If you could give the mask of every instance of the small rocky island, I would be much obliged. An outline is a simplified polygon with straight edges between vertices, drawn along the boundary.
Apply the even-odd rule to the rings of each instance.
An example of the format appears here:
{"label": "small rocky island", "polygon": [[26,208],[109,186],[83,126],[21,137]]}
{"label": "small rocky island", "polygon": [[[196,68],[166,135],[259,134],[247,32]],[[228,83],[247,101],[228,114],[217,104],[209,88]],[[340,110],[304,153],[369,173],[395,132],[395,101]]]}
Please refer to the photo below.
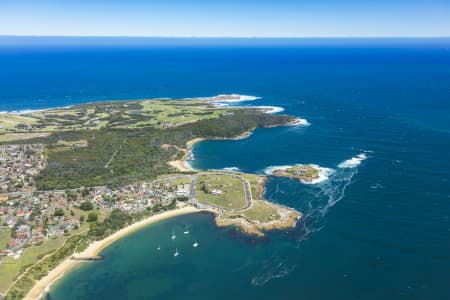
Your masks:
{"label": "small rocky island", "polygon": [[312,165],[294,165],[296,166],[278,168],[272,171],[272,176],[295,178],[303,181],[310,182],[319,179],[319,169],[316,167]]}

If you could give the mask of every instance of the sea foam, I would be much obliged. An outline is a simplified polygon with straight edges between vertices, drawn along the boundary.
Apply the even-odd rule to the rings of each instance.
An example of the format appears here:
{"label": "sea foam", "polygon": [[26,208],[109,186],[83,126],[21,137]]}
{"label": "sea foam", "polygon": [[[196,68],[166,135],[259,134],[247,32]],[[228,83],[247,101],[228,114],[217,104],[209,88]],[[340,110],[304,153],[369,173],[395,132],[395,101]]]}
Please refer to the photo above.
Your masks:
{"label": "sea foam", "polygon": [[56,107],[52,108],[34,109],[15,110],[11,111],[0,111],[0,114],[17,114],[15,115],[28,114],[38,112],[61,109],[68,109],[74,106],[72,105],[68,105],[70,106]]}
{"label": "sea foam", "polygon": [[250,106],[248,107],[255,108],[264,109],[265,112],[271,114],[280,113],[278,112],[283,112],[285,109],[283,107],[275,106]]}
{"label": "sea foam", "polygon": [[316,184],[329,180],[330,176],[335,172],[333,169],[329,168],[321,167],[317,165],[310,165],[318,169],[318,178],[311,181],[300,180],[302,183],[307,184]]}
{"label": "sea foam", "polygon": [[[235,103],[247,101],[252,101],[257,100],[262,98],[260,97],[255,96],[247,95],[234,94],[228,95],[221,94],[214,97],[210,97],[212,98],[219,97],[224,97],[224,99],[221,99],[215,102],[224,103]],[[231,98],[226,98],[228,96]]]}
{"label": "sea foam", "polygon": [[239,172],[241,170],[237,167],[226,167],[222,169],[225,171]]}
{"label": "sea foam", "polygon": [[366,160],[368,158],[366,154],[365,153],[361,153],[356,156],[342,162],[337,166],[340,168],[355,168],[360,165],[362,161]]}
{"label": "sea foam", "polygon": [[295,123],[290,124],[290,126],[307,126],[311,125],[306,119],[298,118],[297,118]]}

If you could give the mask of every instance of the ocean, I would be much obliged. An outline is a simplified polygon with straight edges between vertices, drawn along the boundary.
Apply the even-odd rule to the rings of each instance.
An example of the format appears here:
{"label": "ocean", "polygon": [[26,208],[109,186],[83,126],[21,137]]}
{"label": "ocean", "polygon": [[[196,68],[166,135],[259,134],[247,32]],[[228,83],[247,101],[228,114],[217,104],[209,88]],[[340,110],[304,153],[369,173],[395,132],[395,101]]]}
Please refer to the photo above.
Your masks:
{"label": "ocean", "polygon": [[[217,228],[209,214],[186,215],[149,226],[117,242],[103,251],[104,260],[83,264],[53,285],[47,299],[318,299],[450,299],[450,39],[386,40],[237,40],[229,41],[211,40],[151,41],[131,43],[113,39],[98,43],[93,39],[76,44],[56,39],[40,45],[38,38],[20,42],[0,37],[0,111],[14,111],[64,106],[94,101],[123,99],[199,97],[228,93],[256,96],[258,100],[242,102],[238,105],[278,106],[286,113],[308,120],[311,125],[258,129],[247,139],[232,141],[204,141],[194,146],[191,164],[196,169],[216,169],[231,168],[246,172],[263,174],[274,166],[312,163],[324,168],[326,180],[313,185],[284,178],[269,178],[265,194],[266,199],[298,209],[305,215],[296,229],[269,233],[263,238],[248,237],[231,228]],[[170,237],[173,232],[179,236],[173,242]],[[181,255],[172,256],[177,247]],[[186,228],[191,234],[183,235]]]}

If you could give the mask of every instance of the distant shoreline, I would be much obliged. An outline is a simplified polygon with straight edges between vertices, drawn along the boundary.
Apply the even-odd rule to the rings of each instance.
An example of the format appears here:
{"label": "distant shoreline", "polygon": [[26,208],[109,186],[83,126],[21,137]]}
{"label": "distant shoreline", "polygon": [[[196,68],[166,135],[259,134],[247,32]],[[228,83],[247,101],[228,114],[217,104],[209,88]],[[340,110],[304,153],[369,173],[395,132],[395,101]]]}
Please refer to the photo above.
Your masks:
{"label": "distant shoreline", "polygon": [[[113,243],[138,230],[149,225],[171,218],[183,215],[202,212],[201,210],[191,206],[186,206],[184,207],[164,212],[160,214],[154,215],[130,225],[99,241],[92,242],[85,250],[80,253],[73,255],[73,258],[84,259],[93,258],[98,256],[100,252]],[[37,281],[25,297],[24,300],[29,300],[42,299],[45,293],[49,290],[51,285],[52,285],[81,262],[73,259],[71,257],[66,259],[44,277]]]}

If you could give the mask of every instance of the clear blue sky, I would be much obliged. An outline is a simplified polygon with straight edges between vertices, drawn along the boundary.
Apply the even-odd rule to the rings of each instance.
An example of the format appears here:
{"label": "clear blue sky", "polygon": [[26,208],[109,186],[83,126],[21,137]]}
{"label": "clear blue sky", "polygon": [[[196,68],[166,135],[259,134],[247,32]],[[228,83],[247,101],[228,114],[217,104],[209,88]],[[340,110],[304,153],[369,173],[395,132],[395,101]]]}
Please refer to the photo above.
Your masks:
{"label": "clear blue sky", "polygon": [[39,35],[116,36],[150,36],[269,37],[380,37],[403,36],[407,37],[428,36],[450,36],[450,0],[215,0],[92,0],[86,1],[52,0],[0,0],[0,35]]}

